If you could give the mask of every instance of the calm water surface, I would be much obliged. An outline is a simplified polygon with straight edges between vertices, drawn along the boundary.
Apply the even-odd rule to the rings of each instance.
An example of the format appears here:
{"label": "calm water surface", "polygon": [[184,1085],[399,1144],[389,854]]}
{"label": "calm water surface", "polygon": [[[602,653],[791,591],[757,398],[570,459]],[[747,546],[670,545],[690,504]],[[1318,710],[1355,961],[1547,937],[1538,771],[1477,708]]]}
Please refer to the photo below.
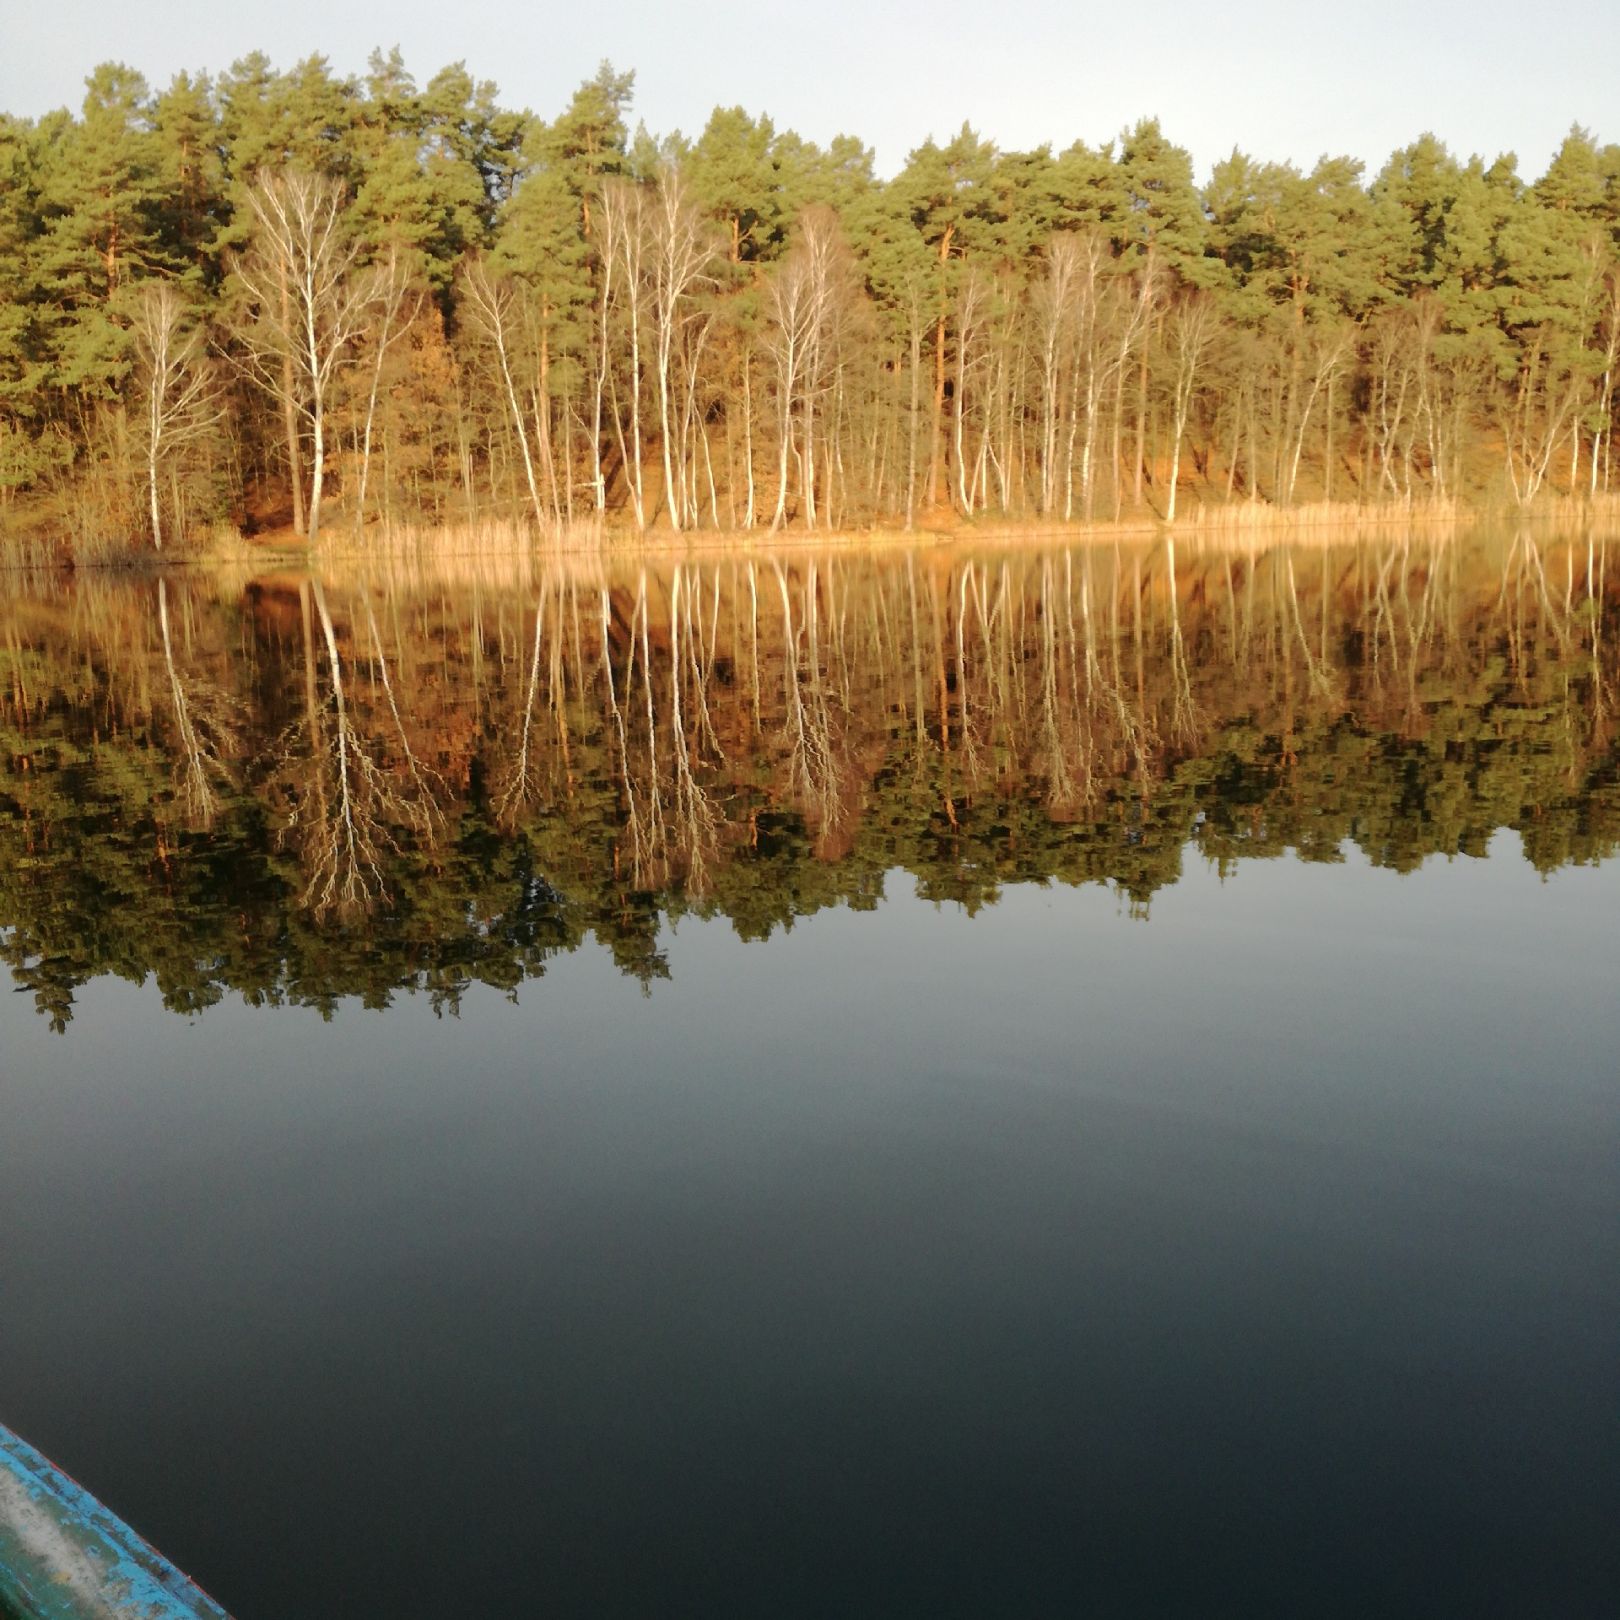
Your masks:
{"label": "calm water surface", "polygon": [[17,989],[0,1012],[0,1416],[93,1488],[245,1620],[376,1615],[1609,1614],[1620,1586],[1620,1177],[1620,784],[1614,728],[1620,600],[1610,548],[1521,536],[1442,546],[1392,539],[1295,551],[1108,550],[505,568],[483,561],[337,577],[35,582],[0,605],[0,946]]}

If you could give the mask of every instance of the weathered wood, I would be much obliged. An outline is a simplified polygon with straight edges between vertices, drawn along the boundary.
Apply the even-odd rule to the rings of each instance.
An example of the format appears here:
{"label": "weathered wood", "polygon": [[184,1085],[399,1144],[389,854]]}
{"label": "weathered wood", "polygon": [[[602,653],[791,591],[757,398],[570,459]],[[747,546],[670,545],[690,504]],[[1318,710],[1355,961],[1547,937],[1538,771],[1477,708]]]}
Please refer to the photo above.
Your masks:
{"label": "weathered wood", "polygon": [[27,1620],[228,1620],[227,1613],[96,1499],[15,1434],[0,1425],[0,1604],[8,1605]]}

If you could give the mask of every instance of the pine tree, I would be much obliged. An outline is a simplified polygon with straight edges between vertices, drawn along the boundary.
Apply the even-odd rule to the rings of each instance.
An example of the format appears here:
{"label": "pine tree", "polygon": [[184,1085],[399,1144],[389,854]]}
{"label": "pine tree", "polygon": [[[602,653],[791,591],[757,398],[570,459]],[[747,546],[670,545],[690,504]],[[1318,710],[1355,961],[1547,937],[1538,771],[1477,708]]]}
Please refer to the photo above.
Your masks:
{"label": "pine tree", "polygon": [[912,152],[892,188],[897,201],[929,252],[933,267],[933,338],[934,372],[925,493],[926,506],[939,506],[944,453],[943,430],[946,391],[949,312],[957,265],[970,248],[992,239],[997,200],[991,186],[996,149],[965,124],[944,148],[929,140]]}
{"label": "pine tree", "polygon": [[171,258],[192,279],[217,282],[217,263],[212,257],[212,247],[225,221],[227,209],[221,124],[210,79],[182,73],[155,99],[151,114],[161,182],[160,209],[162,235]]}
{"label": "pine tree", "polygon": [[51,382],[91,397],[108,397],[128,366],[128,345],[115,305],[122,287],[156,271],[179,268],[163,242],[164,173],[145,80],[128,68],[107,63],[90,76],[82,115],[57,150],[41,194],[43,238],[37,267],[41,289],[51,308],[46,336]]}
{"label": "pine tree", "polygon": [[1125,205],[1110,225],[1121,253],[1145,259],[1174,271],[1181,280],[1193,286],[1207,285],[1218,275],[1218,265],[1206,257],[1208,229],[1201,200],[1193,183],[1191,155],[1166,139],[1156,119],[1145,119],[1121,135],[1118,169]]}
{"label": "pine tree", "polygon": [[706,212],[724,226],[727,258],[734,265],[771,256],[785,233],[784,200],[777,163],[775,130],[769,118],[754,119],[740,107],[716,108],[689,155],[685,167],[694,195]]}
{"label": "pine tree", "polygon": [[28,487],[60,460],[49,443],[41,440],[49,367],[39,263],[43,224],[42,150],[48,138],[34,125],[0,114],[0,502]]}

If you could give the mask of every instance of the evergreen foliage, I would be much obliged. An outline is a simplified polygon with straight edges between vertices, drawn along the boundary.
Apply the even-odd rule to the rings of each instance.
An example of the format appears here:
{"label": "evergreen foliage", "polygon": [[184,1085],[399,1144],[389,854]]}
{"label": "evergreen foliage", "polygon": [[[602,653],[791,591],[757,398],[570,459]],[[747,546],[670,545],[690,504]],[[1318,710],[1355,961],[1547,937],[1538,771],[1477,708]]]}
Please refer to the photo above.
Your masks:
{"label": "evergreen foliage", "polygon": [[[1325,156],[1308,172],[1233,151],[1199,188],[1188,155],[1150,118],[1103,145],[1004,153],[972,127],[920,144],[891,180],[875,176],[869,149],[846,135],[822,149],[741,106],[718,108],[695,138],[632,128],[633,76],[604,63],[551,121],[509,109],[456,63],[419,85],[396,48],[345,78],[316,55],[283,72],[255,52],[215,77],[182,74],[159,92],[118,63],[94,69],[79,113],[0,119],[0,523],[73,537],[149,544],[222,519],[245,529],[318,526],[322,478],[328,527],[489,518],[731,528],[1133,516],[1169,520],[1192,504],[1510,498],[1612,491],[1615,379],[1620,347],[1620,149],[1574,126],[1542,177],[1527,183],[1511,158],[1462,160],[1426,132],[1367,179],[1353,159]],[[132,334],[143,283],[178,283],[230,395],[152,504],[137,416],[143,383]],[[249,299],[232,267],[264,258],[265,196],[318,181],[335,197],[325,261],[336,265],[330,391],[315,400],[318,357],[265,383],[255,333],[298,312],[297,289],[274,278]],[[790,322],[814,316],[815,376],[806,383]],[[837,238],[854,273],[834,272],[816,244]]]}

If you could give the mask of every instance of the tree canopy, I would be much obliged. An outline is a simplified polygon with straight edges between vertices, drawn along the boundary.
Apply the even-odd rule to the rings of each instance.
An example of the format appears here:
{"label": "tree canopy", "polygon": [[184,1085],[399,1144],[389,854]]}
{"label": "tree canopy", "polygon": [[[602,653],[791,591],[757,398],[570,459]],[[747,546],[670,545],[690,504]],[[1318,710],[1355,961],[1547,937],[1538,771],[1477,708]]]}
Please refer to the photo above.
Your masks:
{"label": "tree canopy", "polygon": [[[1574,126],[1541,178],[1521,177],[1512,158],[1462,158],[1425,132],[1369,177],[1353,159],[1325,155],[1309,172],[1234,150],[1199,187],[1188,155],[1155,118],[1100,144],[1006,152],[973,127],[921,143],[887,180],[856,135],[819,147],[745,106],[719,106],[699,132],[658,135],[633,122],[634,75],[604,63],[551,119],[501,107],[496,89],[454,63],[421,85],[395,49],[345,78],[318,55],[279,71],[261,53],[156,91],[118,63],[95,68],[78,113],[0,119],[0,524],[68,537],[82,552],[210,526],[319,528],[323,497],[346,533],[404,522],[842,527],[982,518],[1174,517],[1192,504],[1466,499],[1610,492],[1616,364],[1620,356],[1620,149]],[[292,263],[255,282],[242,267],[265,260],[266,196],[319,181],[334,200],[322,251],[338,270],[304,318],[309,353],[275,376],[247,362],[258,333],[297,314]],[[133,338],[140,287],[170,281],[205,340],[187,366],[219,374],[208,432],[175,434],[158,470],[149,425],[163,416]],[[851,266],[781,297],[819,231]],[[1190,347],[1184,314],[1206,309]]]}

